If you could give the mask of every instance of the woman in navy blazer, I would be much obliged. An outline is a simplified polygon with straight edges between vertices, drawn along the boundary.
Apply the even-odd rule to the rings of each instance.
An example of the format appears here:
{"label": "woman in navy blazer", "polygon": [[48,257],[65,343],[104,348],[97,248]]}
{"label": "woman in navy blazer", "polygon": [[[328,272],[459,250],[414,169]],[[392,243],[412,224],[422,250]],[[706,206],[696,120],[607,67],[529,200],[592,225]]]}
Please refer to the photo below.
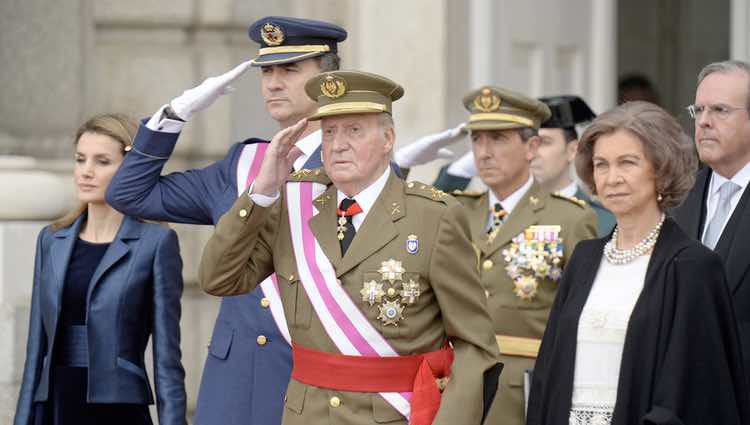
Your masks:
{"label": "woman in navy blazer", "polygon": [[80,207],[41,231],[38,236],[26,361],[14,423],[18,425],[61,424],[152,424],[148,406],[154,402],[144,363],[144,351],[151,336],[159,423],[163,425],[186,424],[186,398],[180,348],[180,300],[183,284],[181,273],[182,263],[176,234],[173,230],[120,214],[105,202],[104,195],[110,180],[129,150],[137,128],[136,122],[119,114],[104,114],[92,118],[77,130],[75,178]]}

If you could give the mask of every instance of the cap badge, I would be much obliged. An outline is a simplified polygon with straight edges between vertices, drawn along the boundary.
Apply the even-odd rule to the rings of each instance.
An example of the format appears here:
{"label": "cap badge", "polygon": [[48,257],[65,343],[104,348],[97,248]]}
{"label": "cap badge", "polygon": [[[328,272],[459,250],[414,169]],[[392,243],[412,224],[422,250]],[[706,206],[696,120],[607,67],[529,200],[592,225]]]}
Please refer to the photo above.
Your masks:
{"label": "cap badge", "polygon": [[285,36],[281,28],[277,25],[269,22],[263,25],[260,31],[262,40],[269,46],[277,46],[282,44],[285,39]]}
{"label": "cap badge", "polygon": [[474,106],[478,111],[488,113],[497,111],[499,108],[501,103],[501,99],[488,88],[481,89],[480,95],[475,98],[474,102]]}
{"label": "cap badge", "polygon": [[334,99],[341,97],[345,93],[347,88],[345,80],[339,77],[328,75],[324,79],[320,87],[322,92],[326,97]]}

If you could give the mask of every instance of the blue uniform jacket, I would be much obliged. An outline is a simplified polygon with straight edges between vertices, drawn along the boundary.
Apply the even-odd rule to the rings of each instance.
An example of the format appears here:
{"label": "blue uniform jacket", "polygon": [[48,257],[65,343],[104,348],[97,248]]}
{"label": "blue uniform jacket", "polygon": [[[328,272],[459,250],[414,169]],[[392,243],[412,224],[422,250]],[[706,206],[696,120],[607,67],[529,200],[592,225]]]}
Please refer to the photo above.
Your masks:
{"label": "blue uniform jacket", "polygon": [[[177,236],[174,231],[156,224],[144,223],[126,216],[95,272],[88,289],[86,306],[88,337],[88,401],[92,403],[124,403],[153,404],[154,400],[144,365],[144,351],[151,335],[153,348],[155,381],[159,422],[163,425],[186,425],[186,396],[184,386],[184,372],[181,362],[179,321],[181,312],[180,302],[183,286],[181,271],[182,267]],[[40,232],[37,243],[26,359],[14,424],[27,425],[31,423],[34,402],[48,400],[51,355],[54,351],[66,271],[84,218],[83,214],[70,226],[54,231],[48,226]]]}
{"label": "blue uniform jacket", "polygon": [[[202,377],[194,420],[197,425],[225,424],[230,425],[271,425],[280,423],[283,410],[283,400],[291,373],[291,349],[279,331],[268,308],[261,307],[262,291],[258,288],[249,294],[223,298],[219,314],[215,324]],[[233,145],[223,159],[204,168],[160,176],[167,159],[172,153],[178,138],[178,134],[151,131],[142,124],[134,142],[135,149],[129,153],[111,182],[107,194],[107,202],[124,213],[155,220],[206,225],[215,224],[237,199],[237,163],[245,143],[267,143],[257,139],[250,139]],[[313,168],[321,166],[319,148],[310,157],[304,167]],[[267,342],[262,346],[256,342],[260,335],[265,336]]]}

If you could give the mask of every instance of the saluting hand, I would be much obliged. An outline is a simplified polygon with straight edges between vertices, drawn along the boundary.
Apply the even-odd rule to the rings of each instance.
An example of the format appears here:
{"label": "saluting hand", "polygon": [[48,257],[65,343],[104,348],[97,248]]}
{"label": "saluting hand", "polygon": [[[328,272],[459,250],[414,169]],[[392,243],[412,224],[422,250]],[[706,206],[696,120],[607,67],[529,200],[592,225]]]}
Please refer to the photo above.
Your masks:
{"label": "saluting hand", "polygon": [[255,180],[252,193],[255,193],[267,196],[275,196],[286,180],[292,168],[294,161],[302,155],[302,151],[294,145],[307,127],[307,119],[302,119],[292,126],[282,130],[275,135],[266,151],[261,168]]}
{"label": "saluting hand", "polygon": [[193,114],[207,108],[221,96],[229,93],[234,89],[230,84],[246,72],[252,66],[252,61],[247,61],[240,64],[231,70],[221,75],[209,78],[205,80],[199,85],[183,92],[183,94],[174,99],[170,102],[170,106],[176,115],[184,121],[188,121]]}

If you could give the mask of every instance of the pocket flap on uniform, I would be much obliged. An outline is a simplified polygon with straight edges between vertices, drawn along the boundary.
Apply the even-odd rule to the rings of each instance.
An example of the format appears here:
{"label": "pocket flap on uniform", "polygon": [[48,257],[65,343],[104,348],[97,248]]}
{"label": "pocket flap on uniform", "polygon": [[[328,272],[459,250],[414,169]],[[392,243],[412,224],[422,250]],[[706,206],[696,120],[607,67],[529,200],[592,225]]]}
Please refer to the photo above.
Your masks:
{"label": "pocket flap on uniform", "polygon": [[373,394],[371,397],[372,401],[373,416],[375,423],[386,423],[400,421],[405,421],[405,417],[402,415],[381,396],[377,394]]}
{"label": "pocket flap on uniform", "polygon": [[232,327],[223,322],[217,321],[211,340],[209,351],[211,355],[223,360],[227,358],[232,343],[234,331]]}
{"label": "pocket flap on uniform", "polygon": [[307,386],[294,380],[291,380],[287,388],[285,399],[285,406],[292,411],[297,414],[301,414],[302,413]]}

